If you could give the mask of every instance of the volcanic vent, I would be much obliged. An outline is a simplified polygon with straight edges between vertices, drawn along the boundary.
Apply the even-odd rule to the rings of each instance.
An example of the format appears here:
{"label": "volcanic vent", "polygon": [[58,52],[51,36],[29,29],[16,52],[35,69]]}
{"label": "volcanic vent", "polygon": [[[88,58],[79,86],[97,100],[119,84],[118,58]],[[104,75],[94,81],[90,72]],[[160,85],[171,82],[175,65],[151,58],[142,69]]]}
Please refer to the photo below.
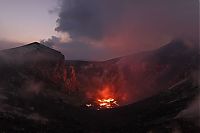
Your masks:
{"label": "volcanic vent", "polygon": [[99,110],[100,109],[113,108],[119,106],[118,100],[119,100],[114,92],[111,88],[110,86],[106,86],[101,89],[96,91],[97,92],[91,93],[89,92],[87,93],[88,97],[93,97],[93,100],[95,100],[90,103],[86,104],[87,107],[94,108]]}

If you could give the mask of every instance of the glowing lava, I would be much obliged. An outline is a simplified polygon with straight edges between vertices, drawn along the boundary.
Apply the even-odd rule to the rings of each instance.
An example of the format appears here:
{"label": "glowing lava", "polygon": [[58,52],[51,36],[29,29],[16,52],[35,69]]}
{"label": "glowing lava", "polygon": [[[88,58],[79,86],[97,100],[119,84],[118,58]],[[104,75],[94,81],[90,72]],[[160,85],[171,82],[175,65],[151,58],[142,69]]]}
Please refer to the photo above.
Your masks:
{"label": "glowing lava", "polygon": [[120,106],[118,105],[116,100],[112,98],[107,98],[109,99],[99,99],[97,100],[97,104],[98,104],[100,108],[113,108],[117,106]]}
{"label": "glowing lava", "polygon": [[111,86],[107,86],[109,85],[102,87],[102,89],[100,89],[94,93],[93,94],[93,98],[94,100],[92,104],[90,103],[91,104],[86,104],[86,107],[93,108],[97,109],[97,110],[109,108],[113,108],[119,106],[119,105],[116,99],[117,99],[117,97],[113,87]]}

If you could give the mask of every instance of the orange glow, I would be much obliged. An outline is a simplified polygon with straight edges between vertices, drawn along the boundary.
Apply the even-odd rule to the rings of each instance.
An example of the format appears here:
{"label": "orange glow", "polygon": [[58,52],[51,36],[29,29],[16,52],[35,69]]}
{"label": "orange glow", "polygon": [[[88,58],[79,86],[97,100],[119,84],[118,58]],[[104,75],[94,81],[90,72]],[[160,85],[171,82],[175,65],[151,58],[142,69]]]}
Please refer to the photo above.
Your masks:
{"label": "orange glow", "polygon": [[118,105],[116,100],[112,98],[107,98],[109,99],[98,99],[97,102],[100,108],[112,108],[118,106],[120,105]]}
{"label": "orange glow", "polygon": [[105,86],[105,87],[97,92],[99,97],[103,99],[107,99],[111,97],[114,97],[114,94],[109,86]]}
{"label": "orange glow", "polygon": [[88,98],[93,99],[92,101],[91,101],[85,105],[88,108],[97,109],[97,110],[113,108],[120,106],[121,102],[123,105],[123,102],[127,100],[127,93],[119,91],[118,92],[114,85],[112,85],[108,84],[110,85],[105,85],[100,89],[95,90],[97,91],[88,91],[86,94]]}
{"label": "orange glow", "polygon": [[97,92],[97,98],[96,102],[100,109],[101,108],[112,108],[118,106],[119,106],[116,100],[115,101],[115,96],[113,91],[112,90],[110,86],[105,86],[105,87]]}

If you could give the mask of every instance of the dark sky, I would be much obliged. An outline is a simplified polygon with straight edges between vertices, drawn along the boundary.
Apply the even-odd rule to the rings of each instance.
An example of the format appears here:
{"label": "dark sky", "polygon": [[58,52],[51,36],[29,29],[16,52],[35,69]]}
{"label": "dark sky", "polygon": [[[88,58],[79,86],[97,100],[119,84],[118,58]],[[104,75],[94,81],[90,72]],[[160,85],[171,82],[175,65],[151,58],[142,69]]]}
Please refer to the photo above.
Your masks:
{"label": "dark sky", "polygon": [[[38,41],[43,40],[42,42],[51,47],[59,50],[64,53],[67,59],[99,60],[102,60],[145,50],[154,49],[161,46],[174,39],[179,38],[196,40],[198,39],[199,23],[199,0],[122,0],[60,0],[56,1],[50,0],[44,0],[43,2],[36,0],[30,0],[26,1],[26,5],[24,0],[17,0],[14,2],[10,0],[0,0],[7,4],[12,10],[8,8],[0,8],[1,15],[0,20],[0,28],[2,27],[1,20],[3,20],[5,24],[8,20],[7,29],[4,28],[4,31],[10,31],[8,35],[6,35],[6,41],[12,42],[17,41],[25,42],[30,41]],[[29,27],[29,37],[27,37],[27,32],[20,32],[18,35],[16,30],[12,30],[17,26],[14,21],[10,22],[11,20],[9,19],[12,15],[13,8],[15,8],[14,3],[24,7],[31,6],[31,11],[25,7],[24,18],[32,18],[27,22],[21,17],[16,17],[22,13],[22,11],[16,12],[15,11],[16,22],[22,25],[26,22],[27,24],[24,28]],[[9,36],[11,33],[17,36],[21,35],[19,40],[12,40],[13,37]],[[12,29],[9,29],[9,25],[13,25]],[[2,30],[0,30],[0,35],[3,35]],[[41,11],[47,12],[41,15]]]}

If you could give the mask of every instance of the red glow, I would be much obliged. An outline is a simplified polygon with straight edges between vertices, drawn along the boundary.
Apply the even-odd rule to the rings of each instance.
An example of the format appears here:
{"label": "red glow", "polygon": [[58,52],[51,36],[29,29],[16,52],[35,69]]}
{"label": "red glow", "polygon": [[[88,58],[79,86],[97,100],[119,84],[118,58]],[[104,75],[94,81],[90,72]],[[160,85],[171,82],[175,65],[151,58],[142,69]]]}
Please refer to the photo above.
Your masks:
{"label": "red glow", "polygon": [[[95,105],[90,104],[86,104],[87,107],[97,106],[95,107],[98,109],[113,108],[119,106],[118,101],[117,102],[118,97],[114,91],[113,87],[108,85],[105,86],[101,88],[103,89],[98,90],[94,95],[93,93],[94,97],[94,101]],[[87,93],[91,96],[92,93]]]}
{"label": "red glow", "polygon": [[112,108],[118,106],[119,106],[116,100],[116,98],[114,94],[115,93],[111,91],[113,90],[108,86],[105,86],[103,89],[98,91],[97,99],[96,101],[97,105],[101,108]]}
{"label": "red glow", "polygon": [[97,94],[99,98],[104,99],[111,98],[109,97],[114,97],[114,92],[112,92],[111,88],[109,86],[105,86],[105,87],[97,92],[99,94]]}

